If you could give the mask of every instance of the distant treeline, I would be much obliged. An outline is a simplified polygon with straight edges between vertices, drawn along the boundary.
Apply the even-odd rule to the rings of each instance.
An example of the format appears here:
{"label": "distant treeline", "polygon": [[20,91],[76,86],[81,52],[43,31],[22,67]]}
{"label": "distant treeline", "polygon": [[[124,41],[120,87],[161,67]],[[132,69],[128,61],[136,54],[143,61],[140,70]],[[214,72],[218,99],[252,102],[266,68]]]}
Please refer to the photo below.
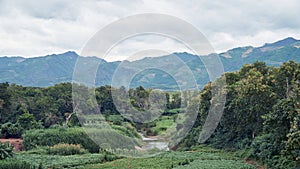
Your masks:
{"label": "distant treeline", "polygon": [[[72,84],[70,83],[63,83],[53,86],[45,88],[33,87],[26,87],[14,84],[4,83],[0,83],[0,118],[2,133],[1,137],[11,138],[12,137],[16,138],[21,137],[23,131],[36,128],[48,128],[52,126],[66,124],[67,117],[71,117],[68,121],[68,126],[78,126],[80,125],[76,115],[70,116],[73,111],[74,105],[72,98]],[[92,101],[85,100],[86,105],[86,110],[76,110],[79,111],[89,111],[89,109],[98,109],[101,114],[105,116],[113,115],[117,115],[121,114],[117,110],[113,102],[112,94],[112,90],[125,90],[124,86],[119,89],[108,86],[103,86],[95,88],[91,88],[81,85],[73,84],[76,87],[87,92],[95,91],[95,98],[97,103],[91,105]],[[138,109],[143,109],[149,106],[149,95],[152,89],[146,89],[140,86],[135,89],[130,89],[127,91],[130,97],[131,104]],[[165,98],[167,98],[166,109],[175,109],[180,107],[181,103],[180,92],[165,92]],[[80,108],[84,109],[85,107],[81,106]]]}

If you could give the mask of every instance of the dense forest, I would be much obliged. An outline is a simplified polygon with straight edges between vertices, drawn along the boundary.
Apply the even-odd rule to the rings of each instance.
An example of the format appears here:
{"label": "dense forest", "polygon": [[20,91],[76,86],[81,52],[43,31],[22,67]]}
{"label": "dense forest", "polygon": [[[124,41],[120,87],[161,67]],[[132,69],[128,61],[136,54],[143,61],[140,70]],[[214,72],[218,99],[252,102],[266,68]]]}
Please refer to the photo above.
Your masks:
{"label": "dense forest", "polygon": [[[226,77],[226,88],[222,89],[226,94],[226,101],[223,115],[212,137],[207,140],[205,144],[215,148],[234,151],[243,158],[255,159],[272,168],[294,168],[300,165],[300,63],[290,62],[283,63],[279,68],[266,66],[262,61],[244,65],[239,71],[226,73],[222,76]],[[183,99],[183,95],[193,98],[191,101],[199,104],[199,112],[190,132],[174,149],[189,150],[199,145],[198,140],[201,131],[209,111],[212,97],[212,86],[218,81],[209,83],[200,91],[161,91],[167,99],[166,106],[161,118],[151,122],[142,124],[125,118],[118,111],[114,102],[111,92],[127,90],[123,87],[117,88],[106,86],[91,88],[82,85],[63,83],[46,88],[32,87],[26,87],[14,84],[0,83],[0,110],[1,138],[21,138],[30,131],[38,131],[39,129],[50,130],[59,126],[72,128],[82,126],[73,111],[75,107],[72,98],[72,87],[76,86],[89,91],[95,91],[96,103],[85,101],[88,103],[86,111],[96,108],[103,114],[106,120],[116,126],[123,127],[137,137],[137,131],[142,132],[148,136],[155,136],[166,130],[166,125],[159,126],[160,124],[173,123],[181,113],[187,111],[185,104],[193,104]],[[146,109],[149,104],[149,95],[153,89],[146,89],[141,86],[134,89],[128,89],[131,104],[137,109]],[[176,128],[179,132],[182,124],[177,124]],[[189,123],[188,118],[182,123]]]}
{"label": "dense forest", "polygon": [[[206,143],[215,147],[240,150],[242,155],[260,160],[274,168],[289,168],[288,164],[297,163],[299,167],[300,155],[300,87],[299,81],[300,79],[300,64],[291,61],[283,64],[280,68],[268,67],[263,62],[258,62],[248,65],[244,65],[238,72],[225,73],[227,85],[227,97],[223,116],[214,134]],[[211,97],[211,87],[214,83],[209,83],[201,92],[199,98],[201,106],[197,122],[190,134],[182,144],[185,147],[190,147],[197,144],[197,133],[199,133],[207,115]]]}

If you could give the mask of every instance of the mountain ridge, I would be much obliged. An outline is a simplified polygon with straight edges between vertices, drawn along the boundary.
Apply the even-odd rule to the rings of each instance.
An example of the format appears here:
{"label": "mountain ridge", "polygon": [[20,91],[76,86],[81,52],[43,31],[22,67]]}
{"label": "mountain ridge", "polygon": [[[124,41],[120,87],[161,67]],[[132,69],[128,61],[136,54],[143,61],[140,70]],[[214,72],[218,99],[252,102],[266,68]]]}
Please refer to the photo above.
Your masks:
{"label": "mountain ridge", "polygon": [[[296,43],[300,43],[300,40],[298,40],[292,37],[288,37],[281,40],[279,40],[275,42],[269,43],[265,43],[264,45],[256,47],[250,45],[246,46],[236,47],[229,49],[228,50],[223,52],[217,53],[216,54],[220,55],[236,49],[245,48],[262,48],[272,46],[283,46],[292,44]],[[71,50],[63,53],[57,53],[49,54],[41,56],[33,57],[15,56],[0,56],[0,58],[16,58],[31,59],[44,57],[66,55],[74,55],[81,56],[76,52]],[[183,51],[185,52],[175,52],[171,54],[187,54],[195,56],[197,56],[190,53]],[[146,57],[139,59],[138,60],[142,60],[146,58],[152,58],[168,56],[169,55],[163,55],[159,56],[151,57]],[[103,60],[107,62],[120,62],[118,61],[108,61],[104,59]],[[121,60],[124,61],[132,62],[137,61],[137,60],[131,61],[127,60]],[[87,57],[96,57],[100,59],[103,59],[95,56],[84,56]],[[200,56],[204,56],[206,55],[202,55]]]}
{"label": "mountain ridge", "polygon": [[[133,61],[118,61],[110,62],[94,56],[86,57],[79,56],[75,51],[68,51],[61,54],[53,54],[39,57],[27,58],[19,56],[5,57],[0,57],[0,82],[5,82],[14,83],[26,86],[32,86],[43,87],[52,85],[63,82],[72,82],[72,78],[75,65],[78,58],[83,59],[86,64],[97,62],[101,63],[100,68],[97,73],[95,83],[97,86],[104,85],[110,85],[112,81],[112,77],[117,69],[123,70],[125,76],[133,75],[136,72],[151,66],[161,68],[161,70],[157,69],[145,70],[134,76],[129,87],[136,87],[140,85],[150,88],[156,88],[166,90],[179,89],[175,79],[184,79],[185,74],[189,72],[183,69],[185,65],[191,70],[200,88],[210,80],[204,64],[202,63],[201,58],[206,56],[199,56],[184,52],[176,52],[172,54],[155,57],[147,57]],[[269,65],[276,67],[287,61],[292,60],[300,63],[300,40],[290,37],[271,43],[267,43],[259,47],[247,46],[241,47],[237,47],[215,55],[219,57],[223,65],[225,72],[238,70],[244,64],[252,63],[256,61],[262,61]],[[174,61],[179,58],[182,64]],[[167,71],[171,72],[171,76]]]}

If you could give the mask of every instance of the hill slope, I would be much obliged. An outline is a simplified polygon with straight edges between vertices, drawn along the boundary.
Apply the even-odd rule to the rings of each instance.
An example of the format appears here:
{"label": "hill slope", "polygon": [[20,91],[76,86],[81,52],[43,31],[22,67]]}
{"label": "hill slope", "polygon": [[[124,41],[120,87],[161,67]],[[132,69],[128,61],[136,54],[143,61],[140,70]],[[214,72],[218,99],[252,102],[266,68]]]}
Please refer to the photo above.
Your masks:
{"label": "hill slope", "polygon": [[[99,58],[93,57],[88,57],[84,58],[86,63],[99,62],[100,64],[96,77],[96,85],[107,85],[111,84],[112,78],[116,70],[120,71],[124,77],[133,77],[130,83],[130,87],[136,87],[140,85],[147,87],[169,90],[179,89],[177,83],[187,84],[191,83],[185,78],[190,69],[195,77],[196,83],[201,87],[209,81],[209,76],[201,60],[197,56],[187,53],[176,53],[169,55],[143,59],[131,62],[127,61],[123,62],[107,62]],[[19,84],[26,86],[48,86],[62,82],[68,82],[72,81],[74,67],[78,58],[83,58],[74,52],[67,52],[62,54],[56,54],[33,58],[13,57],[0,57],[0,82],[7,82]],[[224,66],[224,71],[232,71],[239,70],[243,64],[250,63],[257,61],[262,61],[272,66],[278,66],[287,61],[292,60],[300,63],[300,41],[292,38],[287,38],[274,43],[268,43],[260,47],[253,47],[251,46],[235,48],[223,53],[217,54]],[[122,82],[122,79],[115,79],[116,81],[120,80],[119,86],[127,84]],[[176,79],[183,80],[178,82]],[[199,56],[203,58],[208,56]],[[145,70],[143,68],[150,68]]]}

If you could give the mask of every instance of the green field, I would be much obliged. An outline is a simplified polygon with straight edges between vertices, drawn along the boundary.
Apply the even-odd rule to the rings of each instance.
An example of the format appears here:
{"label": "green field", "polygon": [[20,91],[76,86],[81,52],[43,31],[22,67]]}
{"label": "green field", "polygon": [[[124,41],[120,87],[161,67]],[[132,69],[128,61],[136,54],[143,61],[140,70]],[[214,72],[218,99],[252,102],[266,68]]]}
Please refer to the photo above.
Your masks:
{"label": "green field", "polygon": [[192,169],[196,168],[213,169],[226,168],[235,169],[254,169],[258,167],[253,165],[248,164],[242,159],[235,156],[234,153],[210,148],[204,146],[202,147],[197,147],[192,151],[170,151],[162,153],[152,157],[146,158],[118,157],[106,152],[102,152],[91,154],[91,153],[71,155],[52,155],[45,153],[42,148],[15,153],[14,157],[8,159],[3,161],[14,161],[20,164],[26,163],[31,167],[17,167],[24,169],[63,169],[70,168],[75,169],[79,168],[88,169],[96,169],[100,168],[105,169],[124,169],[128,168],[133,169],[169,169],[173,168],[178,169],[187,168]]}
{"label": "green field", "polygon": [[84,168],[83,165],[89,164],[93,164],[102,163],[106,160],[103,154],[93,154],[73,155],[66,156],[56,155],[35,154],[28,154],[24,153],[22,154],[16,154],[14,158],[19,161],[23,161],[27,162],[33,166],[38,166],[41,164],[43,168]]}
{"label": "green field", "polygon": [[207,151],[206,148],[202,150],[198,150],[193,152],[167,152],[151,158],[126,158],[104,163],[105,164],[93,164],[84,166],[84,168],[91,169],[99,169],[97,168],[107,169],[111,168],[112,169],[128,168],[133,169],[169,169],[174,168],[179,169],[183,168],[194,169],[204,168],[211,169],[229,168],[234,169],[254,169],[257,167],[249,164],[246,164],[243,160],[236,157],[230,153],[222,151],[214,150]]}

